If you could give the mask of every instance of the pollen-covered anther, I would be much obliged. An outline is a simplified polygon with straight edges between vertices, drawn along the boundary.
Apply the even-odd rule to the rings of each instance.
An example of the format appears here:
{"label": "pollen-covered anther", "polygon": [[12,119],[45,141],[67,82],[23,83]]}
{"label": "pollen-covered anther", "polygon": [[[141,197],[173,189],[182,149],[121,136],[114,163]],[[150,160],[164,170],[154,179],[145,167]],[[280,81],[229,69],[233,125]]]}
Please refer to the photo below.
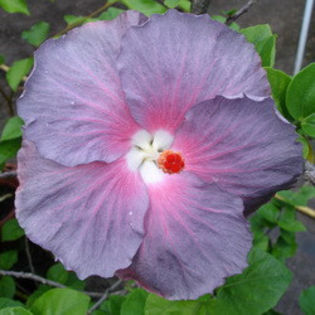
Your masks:
{"label": "pollen-covered anther", "polygon": [[159,168],[160,168],[166,173],[171,174],[178,173],[182,171],[185,165],[185,164],[184,160],[182,156],[179,152],[174,152],[170,150],[164,150],[160,155],[157,161],[158,163]]}

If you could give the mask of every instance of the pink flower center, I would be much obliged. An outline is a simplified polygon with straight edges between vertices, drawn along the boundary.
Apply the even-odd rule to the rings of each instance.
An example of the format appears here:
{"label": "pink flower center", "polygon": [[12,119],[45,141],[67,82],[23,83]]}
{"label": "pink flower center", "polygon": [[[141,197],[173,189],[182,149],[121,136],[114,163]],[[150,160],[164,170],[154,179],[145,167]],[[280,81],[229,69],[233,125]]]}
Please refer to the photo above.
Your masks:
{"label": "pink flower center", "polygon": [[163,172],[170,174],[178,173],[182,171],[185,165],[184,160],[182,156],[179,152],[174,152],[170,150],[164,150],[160,155],[157,161],[158,163],[159,168],[163,170]]}

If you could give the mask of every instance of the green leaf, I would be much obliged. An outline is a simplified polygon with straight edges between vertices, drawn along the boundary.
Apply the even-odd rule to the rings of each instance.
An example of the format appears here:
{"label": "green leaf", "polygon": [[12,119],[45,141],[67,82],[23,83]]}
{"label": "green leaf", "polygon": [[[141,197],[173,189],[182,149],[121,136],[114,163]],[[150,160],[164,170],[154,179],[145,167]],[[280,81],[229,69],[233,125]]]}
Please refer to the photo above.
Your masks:
{"label": "green leaf", "polygon": [[[223,24],[225,24],[225,23],[227,19],[226,17],[219,15],[215,15],[211,16],[212,19],[219,22]],[[229,25],[229,29],[230,28],[236,31],[240,31],[240,27],[237,23],[233,22]]]}
{"label": "green leaf", "polygon": [[300,308],[301,308],[305,315],[314,315],[315,313],[315,286],[312,286],[307,289],[302,291],[302,292],[299,298],[299,302]]}
{"label": "green leaf", "polygon": [[1,165],[11,158],[15,157],[17,153],[21,146],[22,140],[22,138],[18,138],[9,140],[1,141],[0,142],[0,165]]}
{"label": "green leaf", "polygon": [[19,225],[16,219],[10,219],[3,225],[2,230],[2,241],[13,241],[23,236],[24,235],[24,231]]}
{"label": "green leaf", "polygon": [[31,311],[36,315],[49,315],[53,314],[64,315],[85,315],[88,309],[90,298],[86,295],[80,292],[70,289],[58,289],[52,289],[48,291],[43,294],[36,300],[34,302],[31,307]]}
{"label": "green leaf", "polygon": [[1,297],[12,298],[15,294],[16,286],[15,288],[15,283],[13,278],[9,276],[4,276],[0,278],[0,295]]}
{"label": "green leaf", "polygon": [[64,19],[68,25],[73,24],[81,23],[84,24],[90,22],[94,22],[99,20],[96,18],[87,18],[83,16],[67,15],[66,16],[65,14]]}
{"label": "green leaf", "polygon": [[99,15],[98,18],[100,20],[112,20],[114,19],[121,14],[125,10],[119,9],[119,8],[111,7],[109,9]]}
{"label": "green leaf", "polygon": [[255,48],[257,52],[260,56],[262,60],[262,66],[267,67],[271,67],[274,65],[275,57],[275,52],[276,36],[272,34],[270,26],[266,24],[258,25],[245,28],[240,31],[246,38],[250,43],[254,44]]}
{"label": "green leaf", "polygon": [[9,269],[17,262],[18,258],[18,252],[15,250],[10,250],[0,253],[0,269],[4,269],[7,270]]}
{"label": "green leaf", "polygon": [[168,8],[176,8],[180,2],[180,0],[165,0],[164,3]]}
{"label": "green leaf", "polygon": [[0,65],[4,63],[5,61],[5,60],[4,56],[0,55]]}
{"label": "green leaf", "polygon": [[187,0],[180,0],[178,4],[178,8],[179,8],[185,12],[191,12],[191,1]]}
{"label": "green leaf", "polygon": [[237,22],[233,22],[229,25],[229,29],[230,28],[238,32],[239,32],[241,28],[240,28],[239,24],[235,23]]}
{"label": "green leaf", "polygon": [[309,116],[303,119],[301,125],[302,128],[305,133],[306,134],[312,137],[315,137],[315,113],[314,113]]}
{"label": "green leaf", "polygon": [[279,227],[280,227],[286,231],[291,232],[299,232],[306,231],[306,229],[304,225],[300,221],[296,220],[296,211],[294,207],[289,205],[285,206],[287,207],[284,207],[280,215],[278,222]]}
{"label": "green leaf", "polygon": [[223,16],[219,15],[214,15],[210,17],[212,18],[212,19],[216,21],[224,24],[225,23],[227,18]]}
{"label": "green leaf", "polygon": [[38,47],[48,36],[50,29],[50,25],[46,22],[41,21],[35,24],[28,30],[23,31],[22,34],[22,38],[28,42],[30,44],[36,47]]}
{"label": "green leaf", "polygon": [[14,62],[6,74],[6,79],[9,85],[13,91],[17,91],[17,89],[24,76],[28,74],[31,69],[33,65],[33,58],[27,58]]}
{"label": "green leaf", "polygon": [[148,16],[149,16],[155,13],[161,14],[166,12],[168,10],[164,6],[157,2],[153,0],[122,0],[120,1],[130,9],[138,11]]}
{"label": "green leaf", "polygon": [[104,311],[104,314],[109,315],[120,315],[121,307],[126,298],[125,296],[113,295],[101,304],[100,309],[100,310]]}
{"label": "green leaf", "polygon": [[307,117],[315,112],[315,63],[312,63],[306,67],[293,77],[293,78],[287,89],[286,101],[286,105],[290,114],[296,119],[301,121],[303,118]]}
{"label": "green leaf", "polygon": [[8,307],[19,306],[23,306],[23,304],[19,301],[13,300],[8,298],[2,297],[0,297],[0,309],[2,309]]}
{"label": "green leaf", "polygon": [[46,292],[52,289],[51,288],[51,287],[47,285],[40,285],[37,290],[34,291],[28,298],[26,304],[26,305],[29,309],[33,303],[42,295]]}
{"label": "green leaf", "polygon": [[231,9],[229,10],[223,10],[219,13],[223,13],[222,14],[229,17],[234,15],[237,11],[237,9]]}
{"label": "green leaf", "polygon": [[28,9],[27,4],[25,0],[0,0],[0,7],[4,9],[6,11],[10,13],[22,13],[27,15],[31,14],[30,13]]}
{"label": "green leaf", "polygon": [[254,237],[259,237],[263,235],[264,235],[265,231],[269,224],[269,223],[258,211],[250,218],[251,230],[254,235]]}
{"label": "green leaf", "polygon": [[21,127],[22,127],[24,123],[22,119],[20,117],[16,116],[11,118],[10,118],[5,125],[1,136],[1,141],[14,139],[17,138],[21,137],[22,135]]}
{"label": "green leaf", "polygon": [[297,141],[300,141],[298,142],[302,143],[303,147],[303,155],[304,159],[308,159],[307,158],[310,152],[310,145],[307,139],[304,137],[300,135]]}
{"label": "green leaf", "polygon": [[0,310],[0,315],[34,315],[31,312],[24,308],[19,306],[15,307],[11,307],[5,308]]}
{"label": "green leaf", "polygon": [[273,223],[277,223],[277,219],[279,215],[280,211],[278,207],[277,207],[271,202],[270,202],[260,207],[260,209],[258,211],[261,216],[268,221]]}
{"label": "green leaf", "polygon": [[262,59],[262,66],[265,67],[273,67],[275,63],[276,47],[276,35],[272,35],[267,39],[256,46],[256,49],[258,49],[258,51]]}
{"label": "green leaf", "polygon": [[299,191],[290,191],[292,190],[281,191],[277,193],[279,196],[285,200],[285,202],[290,204],[293,206],[298,206],[298,205],[302,206],[306,206],[309,200],[311,199],[315,199],[315,187],[313,186],[302,186]]}
{"label": "green leaf", "polygon": [[272,96],[276,104],[278,109],[284,117],[293,122],[293,118],[290,116],[288,111],[286,107],[286,100],[285,102],[287,88],[289,84],[291,81],[291,77],[282,71],[268,67],[265,67],[266,73],[267,71],[267,75],[271,88],[272,92]]}
{"label": "green leaf", "polygon": [[147,297],[148,297],[148,292],[142,289],[136,289],[131,293],[127,296],[121,307],[121,315],[144,315],[144,309]]}
{"label": "green leaf", "polygon": [[66,271],[61,263],[56,263],[56,264],[50,267],[47,272],[46,277],[51,280],[64,284],[68,287],[73,289],[82,290],[84,289],[85,283],[84,281],[78,279],[74,272]]}
{"label": "green leaf", "polygon": [[208,295],[202,297],[197,300],[191,301],[192,300],[173,301],[167,300],[154,294],[150,294],[146,300],[145,309],[145,315],[162,315],[160,314],[167,315],[197,315],[195,314],[202,315],[211,314],[213,313],[208,313],[206,309],[208,300],[210,296]]}
{"label": "green leaf", "polygon": [[256,247],[261,249],[265,251],[268,251],[269,247],[269,243],[270,241],[269,237],[263,234],[262,235],[256,236],[254,237],[253,241],[253,245]]}
{"label": "green leaf", "polygon": [[292,273],[285,267],[286,266],[271,255],[257,248],[253,248],[249,255],[249,267],[245,269],[242,274],[228,278],[224,286],[218,289],[216,298],[210,300],[208,310],[210,314],[217,315],[229,314],[230,315],[245,315],[243,314],[259,315],[267,311],[271,308],[275,306],[288,287],[292,278]]}
{"label": "green leaf", "polygon": [[66,283],[68,279],[68,271],[66,271],[61,263],[56,263],[56,264],[50,267],[47,272],[46,277],[51,280],[64,284],[66,284]]}
{"label": "green leaf", "polygon": [[67,15],[66,16],[65,14],[64,19],[65,21],[68,25],[83,21],[84,20],[84,16]]}
{"label": "green leaf", "polygon": [[280,235],[277,239],[276,243],[274,244],[271,252],[273,256],[280,260],[284,262],[287,258],[294,256],[297,249],[297,244],[295,240],[295,233],[293,232],[289,232],[281,229],[280,234]]}
{"label": "green leaf", "polygon": [[66,283],[66,285],[70,288],[78,290],[83,290],[85,286],[85,282],[83,280],[79,280],[74,272],[68,272],[68,279]]}
{"label": "green leaf", "polygon": [[242,29],[241,32],[246,38],[248,41],[254,44],[256,44],[265,40],[272,36],[272,31],[269,25],[267,24],[259,24],[261,25],[257,25]]}

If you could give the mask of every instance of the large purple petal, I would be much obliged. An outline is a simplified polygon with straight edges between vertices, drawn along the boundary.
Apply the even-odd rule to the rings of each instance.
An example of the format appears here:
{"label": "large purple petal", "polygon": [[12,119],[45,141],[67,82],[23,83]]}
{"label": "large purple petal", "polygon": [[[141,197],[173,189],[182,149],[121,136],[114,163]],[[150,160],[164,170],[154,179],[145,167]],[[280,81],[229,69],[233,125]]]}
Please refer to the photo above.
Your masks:
{"label": "large purple petal", "polygon": [[194,173],[207,182],[216,182],[223,190],[228,191],[245,199],[247,207],[253,207],[256,202],[266,201],[264,197],[270,197],[275,191],[288,188],[296,178],[302,172],[303,162],[300,143],[296,143],[297,135],[293,126],[279,117],[271,99],[267,99],[261,102],[256,102],[247,98],[230,100],[218,97],[213,100],[206,101],[194,107],[187,113],[185,122],[178,130],[173,147],[176,150],[181,151],[185,159],[186,170]]}
{"label": "large purple petal", "polygon": [[247,223],[242,214],[243,207],[241,199],[219,190],[215,185],[208,185],[203,183],[192,174],[184,172],[179,175],[171,175],[162,183],[149,187],[150,205],[145,221],[145,228],[146,232],[144,240],[131,266],[127,269],[117,272],[121,277],[135,279],[144,287],[169,299],[194,299],[206,293],[210,293],[224,282],[224,278],[242,271],[247,265],[246,260],[247,254],[251,246],[251,238]]}
{"label": "large purple petal", "polygon": [[180,124],[187,109],[200,102],[221,95],[231,98],[241,97],[245,94],[253,99],[260,100],[270,95],[269,86],[265,73],[261,66],[261,61],[253,46],[246,41],[243,35],[237,33],[220,23],[211,20],[208,15],[197,16],[189,14],[184,14],[174,10],[170,10],[164,15],[153,15],[148,22],[140,27],[132,27],[127,31],[122,43],[122,50],[118,60],[118,66],[124,90],[134,118],[146,129],[152,131],[161,128],[173,130]]}
{"label": "large purple petal", "polygon": [[25,91],[18,102],[18,113],[26,122],[25,136],[35,143],[41,155],[67,166],[73,166],[94,161],[103,161],[110,162],[116,159],[128,150],[131,135],[137,130],[136,124],[132,118],[126,105],[116,67],[116,57],[120,50],[121,38],[128,28],[132,25],[137,25],[143,22],[143,16],[135,12],[128,12],[121,15],[116,20],[105,22],[89,23],[68,33],[59,39],[51,39],[44,43],[35,53],[35,67],[25,87]]}
{"label": "large purple petal", "polygon": [[144,215],[148,207],[148,198],[146,190],[138,174],[129,172],[125,160],[118,160],[109,164],[101,162],[96,162],[71,168],[65,167],[52,161],[41,158],[32,142],[25,142],[18,156],[19,186],[16,197],[16,213],[19,223],[25,230],[28,236],[32,241],[49,250],[64,264],[67,269],[74,270],[81,279],[91,275],[98,275],[106,277],[112,276],[117,269],[127,267],[131,262],[143,238]]}

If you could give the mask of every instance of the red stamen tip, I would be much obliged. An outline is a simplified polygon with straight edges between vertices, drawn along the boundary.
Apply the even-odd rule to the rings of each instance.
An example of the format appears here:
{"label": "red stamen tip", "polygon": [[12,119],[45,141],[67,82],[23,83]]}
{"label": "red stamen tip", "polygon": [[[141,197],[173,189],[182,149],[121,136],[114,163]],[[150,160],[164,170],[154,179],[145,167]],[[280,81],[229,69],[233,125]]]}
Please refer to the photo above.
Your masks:
{"label": "red stamen tip", "polygon": [[183,169],[185,165],[184,160],[181,154],[177,152],[174,152],[170,150],[165,150],[167,151],[162,152],[159,157],[158,160],[158,166],[166,173],[170,174],[179,173]]}

